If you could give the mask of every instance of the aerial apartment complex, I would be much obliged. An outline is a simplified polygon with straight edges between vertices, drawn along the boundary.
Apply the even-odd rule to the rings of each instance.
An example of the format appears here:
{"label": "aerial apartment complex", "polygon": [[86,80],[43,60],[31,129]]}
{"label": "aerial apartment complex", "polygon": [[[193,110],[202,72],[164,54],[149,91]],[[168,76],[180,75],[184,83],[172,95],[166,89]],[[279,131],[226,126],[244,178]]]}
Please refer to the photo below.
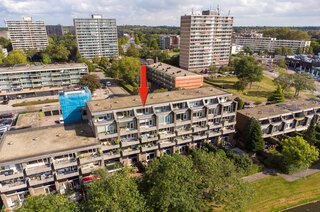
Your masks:
{"label": "aerial apartment complex", "polygon": [[86,64],[81,63],[69,64],[61,64],[39,65],[28,65],[22,66],[4,67],[0,68],[0,96],[9,95],[33,95],[37,90],[42,91],[50,91],[57,90],[53,88],[60,88],[73,85],[78,85],[80,80],[84,75],[88,74],[88,69]]}
{"label": "aerial apartment complex", "polygon": [[260,123],[264,138],[280,135],[296,131],[302,131],[307,129],[312,119],[315,115],[320,116],[320,106],[319,102],[315,101],[300,100],[294,102],[282,103],[274,104],[241,110],[237,112],[236,129],[243,133],[245,128],[247,125],[250,118],[253,117],[259,121]]}
{"label": "aerial apartment complex", "polygon": [[200,75],[169,65],[164,63],[159,62],[153,64],[147,65],[147,77],[149,81],[153,84],[155,84],[161,87],[169,89],[169,90],[181,88],[185,89],[196,88],[203,86],[203,83],[204,77]]}
{"label": "aerial apartment complex", "polygon": [[167,49],[176,49],[180,48],[180,36],[178,35],[160,35],[159,40],[160,45],[160,49],[164,50]]}
{"label": "aerial apartment complex", "polygon": [[252,51],[256,52],[260,51],[264,51],[266,50],[270,52],[274,52],[276,50],[274,49],[279,49],[283,47],[290,48],[295,52],[299,49],[303,51],[308,47],[310,46],[311,42],[312,41],[294,40],[284,40],[268,37],[263,37],[263,34],[259,33],[252,32],[252,33],[239,36],[235,36],[233,39],[233,43],[243,46],[244,48],[249,47]]}
{"label": "aerial apartment complex", "polygon": [[117,30],[116,21],[115,19],[106,19],[101,16],[103,15],[92,15],[91,18],[74,18],[74,25],[77,42],[79,51],[82,56],[91,59],[96,56],[103,57],[107,57],[118,56]]}
{"label": "aerial apartment complex", "polygon": [[48,45],[48,39],[45,25],[44,21],[33,21],[31,17],[24,17],[22,21],[6,21],[7,26],[9,31],[11,42],[12,42],[12,46],[14,50],[26,50],[31,49],[44,50]]}
{"label": "aerial apartment complex", "polygon": [[6,207],[11,208],[15,207],[23,202],[27,195],[32,195],[50,193],[64,193],[71,188],[78,188],[91,177],[93,170],[103,167],[110,171],[115,170],[124,165],[134,165],[137,161],[146,162],[153,158],[166,154],[178,153],[185,154],[189,148],[201,147],[204,142],[210,142],[223,145],[228,142],[232,142],[232,136],[235,131],[235,124],[237,103],[231,99],[231,95],[222,90],[211,88],[199,88],[201,89],[182,90],[169,92],[149,94],[147,104],[143,107],[139,96],[132,96],[100,100],[87,101],[87,109],[82,118],[89,122],[62,126],[58,125],[41,128],[22,129],[8,132],[2,139],[0,145],[0,195]]}
{"label": "aerial apartment complex", "polygon": [[233,17],[229,16],[222,16],[219,11],[214,11],[210,10],[208,11],[204,11],[200,14],[194,14],[181,16],[180,49],[180,62],[179,60],[180,67],[189,70],[200,70],[207,69],[212,64],[219,66],[228,65],[230,53],[233,22]]}

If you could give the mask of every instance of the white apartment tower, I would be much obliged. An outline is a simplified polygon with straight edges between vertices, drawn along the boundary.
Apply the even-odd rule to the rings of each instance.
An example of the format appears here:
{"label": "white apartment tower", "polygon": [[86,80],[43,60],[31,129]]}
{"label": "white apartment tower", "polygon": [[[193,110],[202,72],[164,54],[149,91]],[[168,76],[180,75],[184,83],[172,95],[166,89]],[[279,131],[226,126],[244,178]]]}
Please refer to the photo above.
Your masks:
{"label": "white apartment tower", "polygon": [[32,17],[24,17],[22,21],[6,21],[6,22],[10,36],[13,48],[14,50],[18,49],[22,50],[33,49],[41,50],[45,49],[48,45],[48,39],[45,25],[44,21],[32,21]]}
{"label": "white apartment tower", "polygon": [[202,70],[208,68],[212,64],[219,66],[228,65],[231,45],[231,40],[233,29],[233,17],[229,16],[222,16],[219,11],[208,10],[198,14],[193,13],[190,15],[181,16],[181,20],[180,49],[180,67],[189,70]]}
{"label": "white apartment tower", "polygon": [[116,21],[115,19],[106,19],[101,16],[103,15],[92,15],[91,18],[75,18],[74,23],[75,31],[79,50],[81,55],[86,58],[91,59],[96,56],[107,57],[118,56],[117,30]]}

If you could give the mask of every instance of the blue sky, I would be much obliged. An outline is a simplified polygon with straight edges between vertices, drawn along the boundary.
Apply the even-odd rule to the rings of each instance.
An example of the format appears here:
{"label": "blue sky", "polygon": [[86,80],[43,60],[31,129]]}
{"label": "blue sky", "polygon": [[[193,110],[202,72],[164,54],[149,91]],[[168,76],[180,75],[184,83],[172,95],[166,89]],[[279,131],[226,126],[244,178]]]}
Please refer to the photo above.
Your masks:
{"label": "blue sky", "polygon": [[[134,24],[155,26],[158,25],[170,25],[179,26],[180,16],[186,14],[190,14],[192,8],[195,10],[214,8],[219,4],[223,13],[227,14],[230,9],[231,15],[235,17],[234,25],[239,26],[320,26],[320,0],[237,0],[136,0],[0,0],[0,18],[10,20],[20,20],[24,16],[32,16],[34,20],[44,20],[46,24],[55,24],[72,25],[72,19],[75,17],[89,17],[92,13],[97,14],[101,14],[105,17],[112,18],[117,18],[117,25],[128,24]],[[0,26],[4,26],[4,21],[0,21]]]}

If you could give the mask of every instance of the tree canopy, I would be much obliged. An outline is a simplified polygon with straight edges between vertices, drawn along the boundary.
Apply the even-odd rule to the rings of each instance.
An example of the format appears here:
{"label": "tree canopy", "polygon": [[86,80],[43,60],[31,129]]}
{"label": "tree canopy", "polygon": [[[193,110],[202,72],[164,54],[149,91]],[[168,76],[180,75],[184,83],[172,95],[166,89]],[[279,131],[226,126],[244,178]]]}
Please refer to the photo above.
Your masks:
{"label": "tree canopy", "polygon": [[76,211],[77,207],[75,202],[71,201],[66,197],[62,195],[56,194],[58,195],[44,195],[30,196],[24,201],[23,205],[16,210],[16,211],[21,212],[28,212],[32,211],[43,212],[56,212],[61,211],[68,212],[72,212]]}
{"label": "tree canopy", "polygon": [[27,64],[27,57],[25,53],[23,51],[19,50],[12,50],[14,51],[9,52],[8,56],[3,60],[4,64],[12,66],[12,65],[19,64]]}
{"label": "tree canopy", "polygon": [[283,27],[279,28],[271,28],[263,30],[262,32],[265,38],[266,37],[274,37],[278,39],[291,40],[311,40],[311,36],[305,31],[291,29]]}
{"label": "tree canopy", "polygon": [[312,163],[318,160],[319,154],[318,150],[313,146],[307,143],[302,137],[298,136],[289,138],[282,140],[283,150],[282,148],[282,153],[284,161],[286,172],[291,173],[297,170],[298,170],[310,167]]}
{"label": "tree canopy", "polygon": [[124,170],[111,174],[107,173],[103,174],[102,179],[97,180],[88,186],[86,193],[87,197],[85,204],[86,211],[123,211],[140,212],[147,211],[146,200],[140,192],[134,178],[128,176],[128,171]]}
{"label": "tree canopy", "polygon": [[234,67],[235,73],[237,77],[240,81],[245,81],[249,83],[250,83],[250,88],[252,84],[254,82],[259,82],[262,80],[263,76],[263,69],[255,58],[250,56],[251,57],[245,57],[243,56],[239,59],[234,61]]}
{"label": "tree canopy", "polygon": [[244,138],[245,138],[244,142],[246,143],[246,147],[249,151],[256,152],[263,151],[265,143],[263,138],[262,136],[262,132],[261,127],[259,123],[254,117],[250,118],[248,123],[246,126]]}
{"label": "tree canopy", "polygon": [[277,87],[277,89],[268,97],[267,101],[270,103],[280,103],[285,101],[285,99],[283,91],[280,84],[278,84]]}
{"label": "tree canopy", "polygon": [[292,76],[292,85],[295,89],[295,96],[299,96],[300,92],[306,90],[315,90],[315,87],[314,80],[309,74],[305,73],[297,73]]}
{"label": "tree canopy", "polygon": [[108,71],[107,74],[112,77],[124,80],[125,82],[130,84],[133,85],[137,85],[139,81],[139,80],[140,60],[138,58],[130,57],[122,57],[122,58],[113,62],[111,67]]}
{"label": "tree canopy", "polygon": [[127,50],[126,55],[130,57],[139,57],[139,51],[135,46],[133,43],[131,43]]}
{"label": "tree canopy", "polygon": [[101,87],[100,80],[100,78],[95,74],[88,74],[90,75],[83,76],[80,80],[80,84],[84,86],[87,86],[91,92],[93,92],[97,89]]}
{"label": "tree canopy", "polygon": [[201,197],[198,187],[200,184],[199,175],[193,166],[193,162],[189,158],[178,155],[171,156],[165,156],[158,158],[152,160],[147,166],[144,178],[144,182],[146,186],[146,195],[148,203],[156,211],[199,211],[203,206],[203,200]]}

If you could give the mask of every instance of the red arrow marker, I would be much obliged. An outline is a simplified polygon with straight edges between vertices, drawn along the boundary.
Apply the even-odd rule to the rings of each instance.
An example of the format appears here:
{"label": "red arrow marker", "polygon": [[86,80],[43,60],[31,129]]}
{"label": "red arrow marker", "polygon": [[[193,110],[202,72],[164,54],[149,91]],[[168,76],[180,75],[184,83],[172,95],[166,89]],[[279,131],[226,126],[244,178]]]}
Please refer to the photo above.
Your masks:
{"label": "red arrow marker", "polygon": [[143,106],[145,106],[146,101],[148,93],[149,88],[147,87],[146,70],[146,65],[142,65],[140,68],[140,85],[139,89],[138,89]]}

